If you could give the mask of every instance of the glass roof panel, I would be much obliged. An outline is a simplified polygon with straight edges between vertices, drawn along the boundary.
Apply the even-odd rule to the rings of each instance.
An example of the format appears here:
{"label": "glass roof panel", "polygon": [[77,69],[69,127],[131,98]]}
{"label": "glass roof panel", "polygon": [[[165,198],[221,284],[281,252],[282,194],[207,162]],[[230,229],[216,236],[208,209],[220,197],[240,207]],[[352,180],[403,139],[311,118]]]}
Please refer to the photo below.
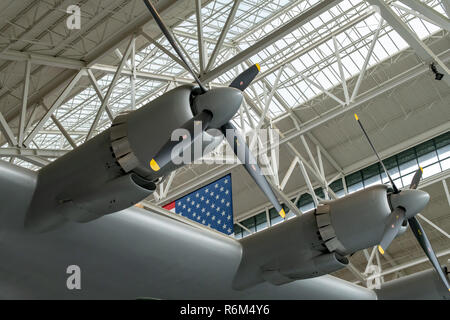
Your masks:
{"label": "glass roof panel", "polygon": [[[278,70],[282,67],[275,96],[271,99],[267,115],[271,120],[323,93],[323,89],[330,90],[342,83],[332,36],[335,36],[345,78],[349,78],[359,74],[379,23],[380,18],[364,0],[343,0],[338,4],[260,51],[243,63],[214,79],[214,83],[228,84],[239,73],[254,63],[260,63],[264,77],[253,83],[245,94],[262,111],[278,75]],[[320,2],[320,0],[242,0],[212,69],[236,55]],[[83,143],[101,103],[93,88],[88,86],[58,108],[54,114],[78,145]],[[136,52],[136,64],[139,71],[155,74],[193,79],[182,67],[154,45],[150,44]],[[230,0],[213,0],[202,8],[203,34],[208,55],[212,52],[225,24],[234,1]],[[367,67],[375,65],[408,47],[407,43],[386,23],[384,22]],[[194,13],[173,28],[175,36],[192,61],[191,65],[198,69],[199,61],[196,17]],[[66,141],[53,121],[49,119],[34,140],[35,148],[60,149],[71,149],[70,144]],[[168,90],[168,82],[138,78],[135,83],[137,109]],[[131,108],[130,77],[121,75],[112,93],[108,105],[114,115]],[[418,18],[405,11],[393,7],[393,9],[422,39],[440,30],[438,26]],[[106,74],[97,81],[105,95],[114,74]],[[111,125],[105,112],[100,119],[96,134]],[[444,13],[439,1],[429,0],[425,2],[439,12]],[[175,55],[166,38],[161,37],[155,40]],[[242,122],[247,130],[251,127],[247,112],[243,112]],[[247,110],[255,124],[260,120],[250,105]],[[236,126],[241,127],[240,113],[234,119]],[[16,163],[24,164],[22,160],[15,159]]]}

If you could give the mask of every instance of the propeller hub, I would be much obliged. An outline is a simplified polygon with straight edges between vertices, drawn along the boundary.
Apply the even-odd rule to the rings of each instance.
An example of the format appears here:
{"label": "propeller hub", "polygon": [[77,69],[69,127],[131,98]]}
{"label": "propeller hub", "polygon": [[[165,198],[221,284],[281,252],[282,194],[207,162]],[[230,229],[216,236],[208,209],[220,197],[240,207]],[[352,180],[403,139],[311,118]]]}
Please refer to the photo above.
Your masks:
{"label": "propeller hub", "polygon": [[213,116],[209,128],[220,128],[230,120],[240,108],[243,98],[242,92],[236,88],[228,87],[222,87],[220,88],[215,88],[195,97],[192,106],[194,114],[198,114],[207,109]]}
{"label": "propeller hub", "polygon": [[396,194],[394,193],[390,195],[390,201],[392,208],[400,207],[404,209],[406,218],[408,219],[414,216],[422,211],[427,205],[430,199],[430,197],[428,193],[424,191],[420,190],[409,189],[407,190],[403,190]]}

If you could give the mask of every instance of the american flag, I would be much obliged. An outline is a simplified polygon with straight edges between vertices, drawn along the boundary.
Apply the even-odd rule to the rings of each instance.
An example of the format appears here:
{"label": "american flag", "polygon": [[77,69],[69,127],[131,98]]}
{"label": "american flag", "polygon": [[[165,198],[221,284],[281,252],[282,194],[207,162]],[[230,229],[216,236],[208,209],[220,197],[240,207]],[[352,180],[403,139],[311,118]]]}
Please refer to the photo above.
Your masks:
{"label": "american flag", "polygon": [[162,207],[206,226],[217,230],[228,235],[234,233],[233,211],[231,185],[231,173],[187,195]]}

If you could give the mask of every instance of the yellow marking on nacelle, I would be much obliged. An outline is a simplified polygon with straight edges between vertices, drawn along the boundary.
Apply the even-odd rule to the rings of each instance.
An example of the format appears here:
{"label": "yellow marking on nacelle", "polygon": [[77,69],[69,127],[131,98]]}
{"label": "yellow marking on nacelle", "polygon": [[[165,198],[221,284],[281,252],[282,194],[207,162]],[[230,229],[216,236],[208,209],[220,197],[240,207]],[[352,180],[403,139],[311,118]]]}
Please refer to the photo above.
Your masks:
{"label": "yellow marking on nacelle", "polygon": [[159,165],[157,163],[153,158],[150,162],[150,167],[155,171],[159,171],[160,169]]}
{"label": "yellow marking on nacelle", "polygon": [[384,255],[384,251],[385,252],[383,248],[379,245],[378,248],[379,252],[383,255]]}

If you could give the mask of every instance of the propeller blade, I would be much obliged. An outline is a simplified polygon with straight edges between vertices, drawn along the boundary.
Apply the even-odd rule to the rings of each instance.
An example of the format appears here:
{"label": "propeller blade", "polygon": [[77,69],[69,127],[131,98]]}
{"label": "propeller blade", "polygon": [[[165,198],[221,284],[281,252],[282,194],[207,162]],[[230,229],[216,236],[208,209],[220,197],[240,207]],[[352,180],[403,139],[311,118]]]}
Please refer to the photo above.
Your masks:
{"label": "propeller blade", "polygon": [[200,113],[185,123],[181,128],[188,130],[190,135],[191,139],[188,139],[180,141],[175,141],[169,140],[160,150],[156,155],[150,162],[150,166],[153,171],[158,171],[164,167],[168,164],[172,162],[172,153],[175,147],[177,150],[177,156],[183,153],[189,148],[201,137],[203,132],[208,126],[212,119],[212,114],[208,111],[204,110],[204,111]]}
{"label": "propeller blade", "polygon": [[[234,152],[242,163],[247,171],[252,177],[256,183],[267,197],[270,201],[281,217],[285,218],[285,212],[284,210],[278,201],[274,193],[266,179],[264,175],[262,175],[261,170],[257,163],[255,158],[251,153],[244,139],[238,132],[234,126],[229,122],[220,128],[227,139],[229,144],[233,147]],[[244,155],[242,152],[238,152],[238,148],[244,146]],[[228,130],[233,130],[233,135],[227,135],[226,132]]]}
{"label": "propeller blade", "polygon": [[387,170],[379,155],[376,150],[369,137],[358,117],[356,113],[354,115],[356,120],[361,128],[372,149],[377,157],[385,172],[390,181],[391,184],[394,191],[394,193],[399,193],[399,191],[390,175]]}
{"label": "propeller blade", "polygon": [[382,239],[378,247],[379,252],[383,255],[385,251],[389,246],[398,233],[400,229],[405,218],[405,210],[399,207],[397,207],[389,216],[387,225],[386,225]]}
{"label": "propeller blade", "polygon": [[410,185],[410,189],[416,189],[422,176],[423,172],[423,168],[421,167],[419,167],[419,168],[416,172],[412,180]]}
{"label": "propeller blade", "polygon": [[250,84],[258,74],[260,70],[260,65],[258,64],[254,64],[256,65],[253,65],[249,68],[236,77],[229,86],[230,87],[236,88],[242,91],[244,91]]}
{"label": "propeller blade", "polygon": [[408,219],[409,224],[415,236],[425,253],[428,257],[433,266],[436,270],[446,288],[450,291],[450,286],[444,273],[438,261],[436,256],[426,235],[425,232],[416,217],[411,217],[413,218]]}
{"label": "propeller blade", "polygon": [[153,17],[164,35],[185,65],[187,70],[191,73],[195,80],[198,84],[202,91],[202,93],[206,92],[207,90],[203,85],[184,57],[173,36],[162,20],[159,14],[153,5],[149,0],[144,0],[144,2]]}

